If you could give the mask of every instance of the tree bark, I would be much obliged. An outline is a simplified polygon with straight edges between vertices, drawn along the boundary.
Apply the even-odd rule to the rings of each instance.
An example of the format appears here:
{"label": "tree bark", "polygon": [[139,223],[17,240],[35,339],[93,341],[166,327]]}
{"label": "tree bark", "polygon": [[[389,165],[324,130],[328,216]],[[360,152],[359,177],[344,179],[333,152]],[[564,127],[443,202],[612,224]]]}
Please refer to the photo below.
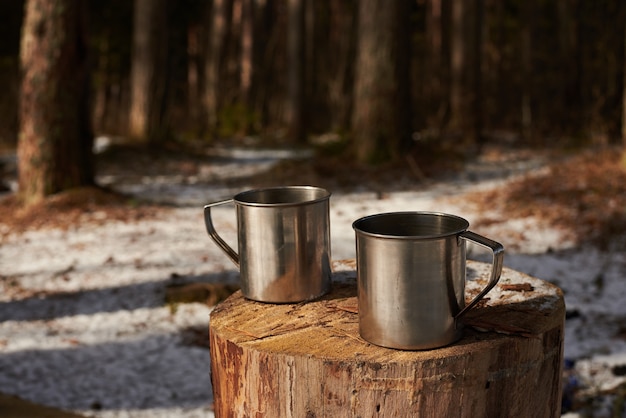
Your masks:
{"label": "tree bark", "polygon": [[529,0],[523,3],[521,43],[520,53],[522,80],[521,115],[521,119],[522,135],[527,142],[533,141],[533,125],[532,98],[533,100],[532,89],[533,84],[532,75],[532,4],[533,0]]}
{"label": "tree bark", "polygon": [[483,20],[483,0],[450,0],[451,25],[450,50],[450,118],[448,128],[454,136],[458,136],[466,145],[472,147],[480,145],[482,134],[483,105],[482,100],[482,42]]}
{"label": "tree bark", "polygon": [[358,5],[353,2],[338,2],[330,0],[328,5],[330,17],[328,40],[324,64],[326,78],[325,80],[328,84],[328,95],[326,99],[329,103],[330,112],[330,119],[329,124],[332,131],[339,132],[344,132],[349,130],[354,97],[352,96],[354,65],[356,45],[357,17],[355,16]]}
{"label": "tree bark", "polygon": [[206,19],[208,28],[207,32],[204,71],[203,109],[205,114],[206,126],[206,130],[210,133],[216,133],[218,121],[220,73],[221,75],[223,49],[227,34],[230,22],[232,7],[232,0],[214,0],[211,6],[207,6],[207,15]]}
{"label": "tree bark", "polygon": [[249,104],[251,92],[254,67],[253,53],[254,37],[254,0],[242,0],[241,36],[240,78],[241,101],[249,108]]}
{"label": "tree bark", "polygon": [[[201,90],[200,86],[202,82],[200,78],[200,59],[201,55],[200,40],[200,25],[192,22],[187,29],[187,100],[189,115],[195,129],[201,126],[200,113],[200,94]],[[197,133],[201,135],[204,133],[199,129]]]}
{"label": "tree bark", "polygon": [[131,99],[129,123],[129,137],[138,142],[155,142],[161,139],[165,133],[164,121],[165,93],[167,66],[167,0],[135,0],[131,78]]}
{"label": "tree bark", "polygon": [[467,93],[465,79],[465,75],[467,72],[467,65],[466,42],[467,34],[466,27],[468,18],[467,14],[468,4],[463,0],[450,0],[451,25],[450,28],[450,95],[450,124],[449,128],[455,133],[462,132],[466,126],[466,121],[468,116],[466,112],[467,106]]}
{"label": "tree bark", "polygon": [[624,52],[622,66],[623,73],[622,94],[622,106],[621,129],[622,153],[621,162],[622,166],[626,169],[626,24],[624,28],[623,41],[623,48]]}
{"label": "tree bark", "polygon": [[288,31],[287,35],[288,85],[288,102],[286,108],[286,114],[288,130],[288,136],[291,141],[296,143],[300,143],[306,141],[304,85],[305,69],[305,50],[304,27],[305,22],[304,18],[305,14],[304,0],[288,0]]}
{"label": "tree bark", "polygon": [[[406,351],[383,348],[365,342],[359,337],[354,260],[334,264],[334,287],[331,293],[319,300],[303,304],[265,304],[244,299],[239,291],[215,308],[210,317],[211,372],[216,417],[343,417],[347,416],[378,417],[515,417],[520,418],[559,417],[561,402],[561,367],[563,354],[565,309],[562,292],[554,285],[505,268],[500,282],[487,296],[484,302],[471,310],[463,320],[465,326],[463,338],[450,346],[428,351]],[[475,296],[489,279],[489,264],[468,261],[467,298]]]}
{"label": "tree bark", "polygon": [[483,111],[483,37],[484,15],[484,0],[473,0],[473,7],[472,46],[472,69],[471,88],[472,92],[471,111],[471,115],[473,120],[472,127],[472,142],[479,150],[483,143],[483,120],[484,116]]}
{"label": "tree bark", "polygon": [[445,110],[445,100],[441,100],[444,95],[443,87],[445,80],[444,74],[443,45],[443,30],[444,26],[443,17],[443,0],[430,0],[427,2],[426,15],[426,29],[427,49],[428,59],[424,60],[424,67],[429,80],[432,80],[427,83],[422,82],[426,97],[430,103],[435,103],[439,102],[439,109],[435,112],[438,128],[441,124],[441,120]]}
{"label": "tree bark", "polygon": [[93,184],[94,179],[92,149],[93,139],[89,117],[88,86],[86,68],[87,52],[86,47],[84,3],[71,0],[27,0],[20,54],[22,74],[19,114],[20,120],[18,149],[19,169],[19,193],[24,202],[31,203],[42,199],[47,196],[70,188]]}
{"label": "tree bark", "polygon": [[409,3],[402,1],[387,2],[382,0],[364,0],[359,2],[358,45],[355,73],[354,106],[352,121],[352,132],[358,161],[364,163],[375,163],[398,158],[401,151],[401,146],[410,135],[410,108],[408,59],[409,51],[407,30],[409,16],[408,9]]}

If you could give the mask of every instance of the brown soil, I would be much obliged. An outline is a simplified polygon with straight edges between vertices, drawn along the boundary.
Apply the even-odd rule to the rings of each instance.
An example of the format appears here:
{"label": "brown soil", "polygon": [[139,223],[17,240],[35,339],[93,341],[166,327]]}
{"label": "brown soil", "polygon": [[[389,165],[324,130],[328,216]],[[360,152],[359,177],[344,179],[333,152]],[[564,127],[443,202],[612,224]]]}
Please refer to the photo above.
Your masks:
{"label": "brown soil", "polygon": [[[546,172],[539,174],[531,172],[524,178],[510,182],[506,188],[473,194],[470,198],[478,207],[497,207],[510,218],[534,217],[550,225],[560,227],[570,233],[578,243],[591,242],[604,248],[617,237],[626,237],[626,168],[621,160],[621,148],[599,150],[588,150],[550,165]],[[487,220],[481,222],[501,222],[505,219]]]}

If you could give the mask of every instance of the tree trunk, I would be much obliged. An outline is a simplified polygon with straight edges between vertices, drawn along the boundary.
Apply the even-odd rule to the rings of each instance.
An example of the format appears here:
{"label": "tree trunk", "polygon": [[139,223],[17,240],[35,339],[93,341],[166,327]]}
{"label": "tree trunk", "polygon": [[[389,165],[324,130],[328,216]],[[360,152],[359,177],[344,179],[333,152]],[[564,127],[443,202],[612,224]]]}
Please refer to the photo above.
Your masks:
{"label": "tree trunk", "polygon": [[[561,398],[561,367],[563,354],[565,309],[562,292],[556,286],[505,268],[499,283],[481,304],[470,310],[464,320],[464,335],[458,342],[439,349],[423,351],[401,351],[375,346],[364,341],[359,334],[354,260],[334,263],[334,286],[330,294],[316,301],[303,304],[268,304],[245,300],[239,291],[217,306],[210,315],[211,376],[217,417],[471,417],[556,418],[560,416]],[[468,298],[476,295],[489,279],[489,264],[468,261]]]}
{"label": "tree trunk", "polygon": [[523,3],[521,43],[520,54],[521,63],[522,83],[521,112],[521,119],[522,135],[527,142],[533,142],[533,124],[532,101],[532,88],[533,84],[532,75],[532,4],[533,0],[528,0]]}
{"label": "tree trunk", "polygon": [[445,82],[444,71],[444,61],[442,55],[444,51],[443,46],[443,13],[444,9],[443,4],[443,0],[428,0],[427,5],[426,26],[427,48],[428,59],[424,60],[425,74],[429,82],[421,81],[429,103],[439,103],[439,108],[434,112],[438,128],[441,124],[442,118],[445,114],[445,100],[440,100],[444,95],[443,87]]}
{"label": "tree trunk", "polygon": [[93,138],[89,117],[88,86],[86,67],[86,41],[83,3],[70,0],[28,0],[24,19],[21,52],[22,81],[20,103],[20,129],[18,147],[19,171],[19,194],[26,203],[40,200],[47,196],[70,188],[93,184],[94,177],[92,152]]}
{"label": "tree trunk", "polygon": [[288,0],[288,31],[287,35],[288,89],[288,102],[286,108],[286,113],[288,136],[291,141],[296,143],[300,143],[306,141],[305,114],[304,107],[305,103],[304,96],[305,47],[304,30],[304,14],[305,10],[304,3],[305,0]]}
{"label": "tree trunk", "polygon": [[134,141],[143,142],[154,142],[160,140],[165,133],[164,120],[165,92],[167,68],[167,0],[135,0],[131,78],[131,98],[129,128],[129,135]]}
{"label": "tree trunk", "polygon": [[466,22],[468,18],[467,13],[468,6],[465,0],[450,0],[451,25],[450,28],[450,95],[450,120],[448,128],[457,134],[465,131],[468,116],[466,112],[467,106],[467,93],[465,79],[465,75],[467,70],[466,37]]}
{"label": "tree trunk", "polygon": [[254,67],[253,55],[254,35],[254,0],[242,0],[241,42],[240,73],[240,82],[241,100],[249,109]]}
{"label": "tree trunk", "polygon": [[220,85],[220,78],[222,63],[222,58],[224,43],[227,35],[232,7],[232,0],[214,0],[211,6],[207,6],[207,15],[206,19],[208,28],[207,32],[204,71],[204,82],[203,105],[206,121],[206,130],[210,133],[215,133],[217,129],[218,117]]}
{"label": "tree trunk", "polygon": [[484,0],[473,0],[473,11],[472,16],[474,17],[472,31],[472,57],[471,61],[472,71],[471,89],[472,93],[471,107],[472,127],[472,142],[479,150],[483,143],[483,69],[483,36],[484,14]]}
{"label": "tree trunk", "polygon": [[[195,129],[202,125],[200,118],[200,94],[201,90],[200,67],[201,69],[200,60],[201,53],[200,42],[200,25],[192,22],[187,29],[187,101],[190,118]],[[197,133],[201,135],[203,134],[200,128]]]}
{"label": "tree trunk", "polygon": [[354,12],[358,6],[353,2],[343,1],[339,2],[330,0],[328,6],[330,13],[330,31],[325,58],[326,78],[328,85],[328,98],[330,110],[330,118],[329,125],[334,132],[344,132],[349,130],[353,103],[352,95],[357,19]]}
{"label": "tree trunk", "polygon": [[409,2],[399,1],[388,2],[381,0],[364,0],[359,2],[358,33],[358,46],[355,72],[354,107],[352,122],[352,131],[357,160],[363,163],[374,163],[399,158],[401,146],[410,136],[410,96],[408,63],[409,47],[408,40]]}
{"label": "tree trunk", "polygon": [[622,153],[621,163],[624,169],[626,166],[626,24],[624,28],[623,41],[623,46],[624,52],[622,66],[623,72],[622,95],[622,106],[621,129]]}
{"label": "tree trunk", "polygon": [[453,35],[452,24],[453,20],[452,16],[453,6],[452,4],[454,0],[441,0],[441,93],[441,104],[438,113],[438,123],[437,130],[441,133],[447,130],[450,123],[452,108],[452,59],[453,43],[452,39]]}

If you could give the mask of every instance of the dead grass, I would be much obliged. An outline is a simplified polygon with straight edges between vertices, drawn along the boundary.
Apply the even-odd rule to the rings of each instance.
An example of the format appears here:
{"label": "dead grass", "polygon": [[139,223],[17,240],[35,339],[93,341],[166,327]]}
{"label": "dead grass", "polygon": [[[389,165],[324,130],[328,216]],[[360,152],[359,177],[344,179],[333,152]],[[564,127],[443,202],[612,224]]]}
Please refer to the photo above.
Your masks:
{"label": "dead grass", "polygon": [[66,229],[84,223],[102,224],[111,220],[117,220],[127,222],[136,221],[161,215],[167,208],[140,203],[127,196],[99,187],[81,187],[53,195],[41,202],[28,206],[22,206],[14,194],[3,197],[0,201],[0,224],[7,227],[2,229],[2,238],[10,233],[21,233],[27,230],[50,228]]}
{"label": "dead grass", "polygon": [[530,173],[523,178],[512,182],[503,189],[477,193],[470,197],[474,203],[486,208],[495,206],[512,218],[536,217],[547,224],[567,230],[578,243],[591,242],[604,248],[617,237],[624,237],[626,233],[626,170],[620,161],[621,149],[612,148],[602,150],[586,151],[551,165],[545,173]]}

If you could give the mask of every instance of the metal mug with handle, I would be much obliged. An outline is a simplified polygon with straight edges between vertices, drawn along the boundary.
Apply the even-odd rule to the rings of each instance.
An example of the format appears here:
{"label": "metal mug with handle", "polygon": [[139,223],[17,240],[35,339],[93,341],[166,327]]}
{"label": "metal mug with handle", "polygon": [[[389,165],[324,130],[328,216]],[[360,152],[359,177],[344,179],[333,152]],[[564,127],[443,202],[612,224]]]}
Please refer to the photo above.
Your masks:
{"label": "metal mug with handle", "polygon": [[[315,299],[328,292],[331,283],[329,201],[330,193],[324,189],[311,186],[286,186],[244,191],[230,199],[209,204],[204,207],[204,215],[207,232],[214,241],[240,269],[242,293],[246,298],[262,302],[279,303],[292,303]],[[211,208],[228,203],[235,203],[237,222],[238,252],[230,247],[215,230],[211,216]]]}
{"label": "metal mug with handle", "polygon": [[[359,317],[359,331],[362,338],[374,344],[386,347],[408,350],[432,349],[453,343],[460,338],[462,325],[459,321],[465,313],[479,302],[497,283],[502,272],[504,249],[501,244],[467,230],[470,222],[460,217],[443,213],[421,212],[393,212],[372,215],[356,220],[353,224],[356,236],[358,295]],[[466,241],[471,241],[491,250],[493,254],[491,276],[487,285],[469,304],[465,305],[466,257]]]}

